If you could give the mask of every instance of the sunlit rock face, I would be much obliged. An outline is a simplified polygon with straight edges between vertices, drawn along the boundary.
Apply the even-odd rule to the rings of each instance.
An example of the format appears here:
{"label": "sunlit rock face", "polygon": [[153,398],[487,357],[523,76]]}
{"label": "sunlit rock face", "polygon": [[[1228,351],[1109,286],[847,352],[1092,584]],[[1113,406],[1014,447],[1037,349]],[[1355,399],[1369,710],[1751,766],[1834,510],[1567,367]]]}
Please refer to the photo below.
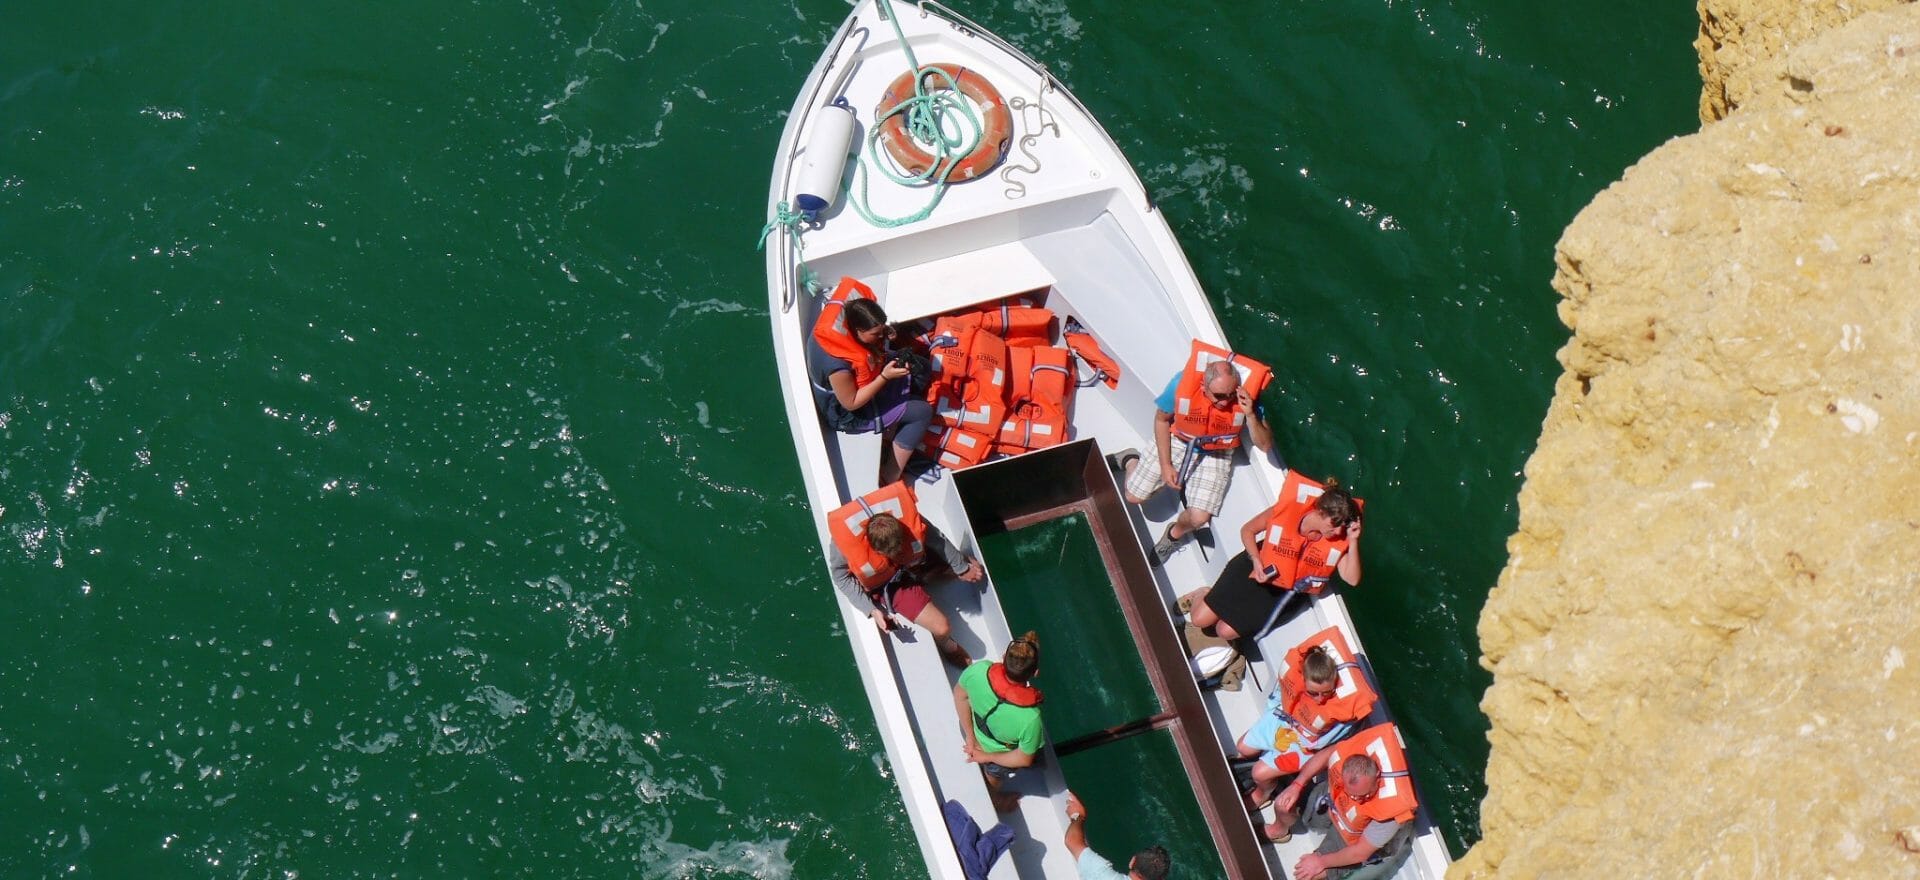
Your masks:
{"label": "sunlit rock face", "polygon": [[1920,877],[1920,5],[1867,14],[1798,43],[1728,118],[1656,149],[1582,212],[1557,245],[1559,314],[1573,332],[1536,454],[1529,460],[1509,562],[1482,615],[1478,633],[1494,682],[1482,703],[1493,724],[1482,839],[1455,868],[1454,877]]}
{"label": "sunlit rock face", "polygon": [[1825,31],[1861,15],[1910,3],[1914,0],[1696,0],[1702,26],[1695,41],[1703,84],[1700,113],[1703,123],[1718,120],[1754,96],[1771,90],[1780,73],[1779,64],[1792,48]]}

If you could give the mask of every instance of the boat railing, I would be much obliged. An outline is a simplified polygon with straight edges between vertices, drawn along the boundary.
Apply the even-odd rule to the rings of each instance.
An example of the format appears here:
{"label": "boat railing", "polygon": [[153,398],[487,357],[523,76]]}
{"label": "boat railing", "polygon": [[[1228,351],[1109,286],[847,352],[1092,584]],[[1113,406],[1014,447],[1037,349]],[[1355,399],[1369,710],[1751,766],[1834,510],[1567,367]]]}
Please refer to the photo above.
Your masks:
{"label": "boat railing", "polygon": [[[1116,155],[1125,156],[1125,152],[1078,97],[1052,74],[1050,68],[986,28],[937,0],[919,0],[916,4],[923,18],[933,14],[930,10],[936,10],[965,35],[979,37],[999,48],[1040,76],[1042,81],[1042,95],[1052,92],[1060,93],[1076,108]],[[1123,160],[1120,164],[1124,166],[1143,195],[1147,212],[1157,211],[1157,207],[1145,185],[1130,162]],[[890,0],[875,0],[883,4]]]}
{"label": "boat railing", "polygon": [[[831,47],[827,50],[826,57],[832,59],[827,65],[828,70],[837,62],[841,51],[855,33],[862,35],[862,44],[871,31],[864,27],[849,27],[841,30]],[[820,103],[813,97],[824,92],[816,89],[809,97],[799,118],[794,123],[796,132],[804,132],[809,119]],[[831,87],[824,90],[825,94],[840,94],[853,73],[858,69],[858,65],[849,64],[842,66]],[[791,161],[806,144],[796,138],[786,158]],[[783,187],[783,196],[787,187]]]}
{"label": "boat railing", "polygon": [[[796,286],[795,269],[799,259],[791,235],[780,235],[776,253],[783,270],[781,282],[781,313],[791,312],[796,300]],[[771,201],[775,203],[791,201],[792,175],[787,173],[787,166],[805,145],[796,137],[782,164],[777,170],[777,194]],[[867,27],[843,27],[827,51],[826,56],[834,60],[821,69],[831,69],[850,40],[857,34],[862,48],[871,32]],[[815,99],[823,90],[817,89],[807,95],[797,118],[790,121],[792,132],[803,132],[813,113],[821,103]],[[840,94],[844,89],[847,82],[858,68],[857,64],[843,64],[831,87],[825,90],[825,94]],[[769,214],[774,213],[770,204]]]}

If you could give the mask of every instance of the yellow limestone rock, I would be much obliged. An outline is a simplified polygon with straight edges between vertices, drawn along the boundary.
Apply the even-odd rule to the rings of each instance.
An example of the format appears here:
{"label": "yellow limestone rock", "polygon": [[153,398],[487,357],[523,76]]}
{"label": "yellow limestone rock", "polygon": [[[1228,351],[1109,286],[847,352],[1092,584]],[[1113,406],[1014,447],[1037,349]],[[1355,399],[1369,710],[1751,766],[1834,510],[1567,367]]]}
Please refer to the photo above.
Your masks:
{"label": "yellow limestone rock", "polygon": [[1493,722],[1482,840],[1454,867],[1453,877],[1920,877],[1920,4],[1862,16],[1791,50],[1776,81],[1761,84],[1736,114],[1653,151],[1579,215],[1557,246],[1559,314],[1573,331],[1536,453],[1529,460],[1509,562],[1479,621],[1484,663],[1495,676],[1481,706]]}
{"label": "yellow limestone rock", "polygon": [[1791,48],[1824,31],[1865,13],[1894,7],[1914,0],[1697,0],[1701,28],[1695,41],[1703,84],[1699,113],[1703,122],[1717,121],[1758,93],[1769,89],[1781,75],[1778,64]]}

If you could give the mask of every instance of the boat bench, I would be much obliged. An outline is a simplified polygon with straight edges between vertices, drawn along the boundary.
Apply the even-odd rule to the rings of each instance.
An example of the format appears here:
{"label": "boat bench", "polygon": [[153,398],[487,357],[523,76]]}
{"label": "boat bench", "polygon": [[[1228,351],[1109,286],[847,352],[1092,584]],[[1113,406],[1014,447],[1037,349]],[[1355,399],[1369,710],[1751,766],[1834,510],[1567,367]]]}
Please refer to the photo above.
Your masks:
{"label": "boat bench", "polygon": [[879,467],[887,444],[880,433],[863,434],[842,434],[832,435],[838,447],[844,491],[843,497],[850,499],[865,495],[879,488],[878,481]]}
{"label": "boat bench", "polygon": [[891,320],[898,321],[923,318],[980,303],[993,301],[1009,296],[1051,288],[1055,282],[1054,276],[1024,244],[1012,241],[894,270],[881,279],[873,279],[885,293],[881,300]]}
{"label": "boat bench", "polygon": [[[958,801],[985,832],[1001,821],[993,806],[980,768],[966,759],[959,723],[953,707],[953,684],[931,636],[916,629],[910,642],[889,634],[898,679],[911,708],[911,716],[916,719],[918,741],[941,798]],[[1017,880],[1017,871],[1010,853],[999,858],[989,876],[990,880]]]}

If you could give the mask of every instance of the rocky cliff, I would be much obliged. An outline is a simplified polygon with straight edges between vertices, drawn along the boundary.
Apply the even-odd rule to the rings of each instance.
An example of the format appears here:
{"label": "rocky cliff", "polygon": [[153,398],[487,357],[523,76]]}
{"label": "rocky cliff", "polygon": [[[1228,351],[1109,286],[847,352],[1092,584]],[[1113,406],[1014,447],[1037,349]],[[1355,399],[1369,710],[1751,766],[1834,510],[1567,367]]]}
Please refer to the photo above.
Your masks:
{"label": "rocky cliff", "polygon": [[[1482,839],[1455,868],[1453,877],[1920,877],[1920,315],[1920,6],[1905,4],[1793,41],[1784,55],[1726,81],[1739,110],[1651,153],[1577,216],[1555,254],[1561,318],[1573,330],[1537,451],[1528,464],[1510,560],[1480,619],[1481,648],[1495,679],[1482,704],[1493,724]],[[1780,18],[1838,4],[1776,0]],[[1708,26],[1753,34],[1753,27],[1721,18]]]}
{"label": "rocky cliff", "polygon": [[1863,14],[1910,3],[1915,0],[1697,0],[1701,26],[1696,42],[1703,85],[1699,115],[1704,123],[1720,119],[1752,97],[1770,90],[1780,74],[1781,62],[1794,47],[1823,32]]}

